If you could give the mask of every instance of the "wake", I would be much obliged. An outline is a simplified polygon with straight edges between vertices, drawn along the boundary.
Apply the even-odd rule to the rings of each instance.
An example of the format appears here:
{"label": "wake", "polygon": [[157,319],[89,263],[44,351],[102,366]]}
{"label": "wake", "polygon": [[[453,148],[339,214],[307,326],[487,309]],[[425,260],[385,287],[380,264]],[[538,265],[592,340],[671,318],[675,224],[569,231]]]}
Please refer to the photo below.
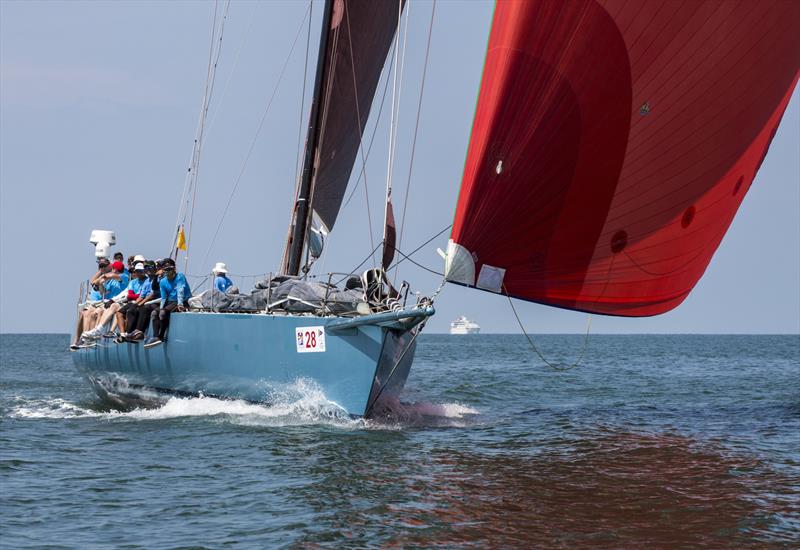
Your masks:
{"label": "wake", "polygon": [[38,399],[15,398],[6,412],[7,417],[19,419],[72,420],[90,419],[113,422],[156,422],[180,419],[195,419],[248,427],[269,427],[321,425],[350,430],[393,430],[411,427],[464,427],[474,424],[479,412],[474,408],[457,403],[402,403],[397,401],[386,403],[368,419],[350,417],[338,404],[326,398],[320,388],[307,381],[300,380],[279,392],[272,392],[269,397],[270,405],[204,396],[192,397],[169,397],[152,407],[119,408],[100,400],[76,403],[60,398]]}

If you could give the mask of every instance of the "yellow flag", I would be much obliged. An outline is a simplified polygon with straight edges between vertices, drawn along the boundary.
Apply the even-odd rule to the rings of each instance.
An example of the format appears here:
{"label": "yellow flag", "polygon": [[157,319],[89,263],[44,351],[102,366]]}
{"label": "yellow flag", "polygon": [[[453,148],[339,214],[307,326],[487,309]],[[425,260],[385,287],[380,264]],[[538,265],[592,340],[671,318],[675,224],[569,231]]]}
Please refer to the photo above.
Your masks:
{"label": "yellow flag", "polygon": [[183,226],[181,224],[178,234],[177,238],[177,242],[176,249],[187,251],[187,245],[185,237],[184,232]]}

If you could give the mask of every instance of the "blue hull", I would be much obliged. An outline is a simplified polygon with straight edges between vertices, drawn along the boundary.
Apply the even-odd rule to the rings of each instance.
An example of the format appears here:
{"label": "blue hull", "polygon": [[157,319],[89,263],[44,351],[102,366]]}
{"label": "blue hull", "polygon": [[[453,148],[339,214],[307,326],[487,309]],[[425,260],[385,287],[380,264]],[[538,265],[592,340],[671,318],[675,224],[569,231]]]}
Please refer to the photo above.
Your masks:
{"label": "blue hull", "polygon": [[[399,398],[412,364],[416,344],[414,335],[420,327],[400,328],[371,324],[349,327],[340,319],[282,315],[188,312],[172,316],[167,343],[146,350],[141,344],[117,344],[109,340],[102,340],[94,347],[81,349],[72,353],[75,365],[101,396],[112,394],[120,397],[142,395],[142,390],[184,395],[205,395],[269,403],[299,380],[311,380],[321,388],[327,398],[352,415],[367,416],[380,401]],[[327,326],[325,352],[299,353],[296,340],[296,328]]]}

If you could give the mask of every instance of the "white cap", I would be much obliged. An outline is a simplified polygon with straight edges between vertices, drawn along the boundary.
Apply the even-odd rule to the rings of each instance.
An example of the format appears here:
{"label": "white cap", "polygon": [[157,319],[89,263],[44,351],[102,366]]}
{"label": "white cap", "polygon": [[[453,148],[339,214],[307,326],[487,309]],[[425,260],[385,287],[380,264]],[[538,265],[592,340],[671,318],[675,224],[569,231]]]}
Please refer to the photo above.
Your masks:
{"label": "white cap", "polygon": [[139,270],[143,271],[145,270],[145,266],[144,263],[139,262],[134,265],[134,271],[139,271]]}
{"label": "white cap", "polygon": [[146,258],[142,255],[138,254],[134,256],[133,261],[135,263],[141,262],[145,262],[146,260]]}
{"label": "white cap", "polygon": [[226,264],[221,262],[217,262],[212,270],[212,273],[220,273],[227,274],[228,272],[226,268]]}

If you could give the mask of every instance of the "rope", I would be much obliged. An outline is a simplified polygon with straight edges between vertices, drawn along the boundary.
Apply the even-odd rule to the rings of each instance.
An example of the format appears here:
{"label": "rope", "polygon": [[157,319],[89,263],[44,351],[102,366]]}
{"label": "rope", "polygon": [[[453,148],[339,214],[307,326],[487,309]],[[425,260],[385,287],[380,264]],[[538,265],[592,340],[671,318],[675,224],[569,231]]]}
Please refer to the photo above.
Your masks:
{"label": "rope", "polygon": [[241,167],[232,189],[228,197],[226,204],[204,258],[202,263],[205,264],[218,235],[234,195],[238,187],[256,143],[272,104],[279,86],[282,81],[284,74],[301,33],[306,18],[309,14],[310,7],[306,11],[298,29],[295,39],[280,71],[278,79],[273,89],[259,123],[257,129]]}
{"label": "rope", "polygon": [[[446,231],[452,227],[452,223],[442,229],[438,233],[416,248],[410,253],[407,255],[408,257],[412,256],[421,249],[437,238]],[[406,259],[406,255],[402,255],[405,257],[402,259],[397,261],[394,265],[389,268],[394,267]]]}
{"label": "rope", "polygon": [[[189,253],[193,224],[193,218],[196,206],[196,198],[198,175],[201,155],[204,142],[205,128],[205,124],[214,88],[218,63],[221,55],[225,23],[227,19],[231,0],[227,0],[222,16],[222,20],[220,24],[217,48],[212,67],[206,83],[207,94],[205,94],[205,102],[202,115],[199,136],[197,142],[197,152],[193,174],[193,192],[189,219],[188,232],[186,236],[186,245],[184,271],[188,269]],[[216,6],[215,8],[215,20],[216,18]],[[212,50],[214,45],[212,40]]]}
{"label": "rope", "polygon": [[186,174],[184,186],[179,203],[178,211],[175,224],[176,230],[170,249],[169,256],[171,256],[176,247],[178,229],[181,223],[185,222],[187,213],[189,208],[189,195],[194,179],[194,175],[193,170],[199,153],[198,148],[199,135],[205,119],[207,96],[215,42],[217,25],[218,1],[215,1],[214,8],[214,15],[212,21],[212,33],[210,41],[209,53],[207,69],[207,77],[201,103],[201,107],[199,115],[190,157],[190,162]]}
{"label": "rope", "polygon": [[[308,22],[306,46],[304,65],[303,81],[301,94],[300,109],[300,114],[298,128],[297,148],[295,177],[296,187],[299,187],[300,177],[300,172],[302,160],[302,140],[303,116],[305,104],[308,70],[308,66],[310,47],[311,23],[313,16],[313,2],[309,1],[309,9],[310,15]],[[294,196],[297,196],[298,192],[296,189]]]}
{"label": "rope", "polygon": [[[399,250],[400,249],[395,248],[395,251],[402,256],[404,260],[406,259],[415,265],[431,273],[444,277],[443,273],[436,271],[421,264],[412,259]],[[400,261],[397,261],[392,267],[396,268]]]}
{"label": "rope", "polygon": [[364,186],[369,238],[371,248],[375,248],[372,230],[371,211],[366,178],[366,161],[363,144],[363,134],[362,121],[360,111],[359,98],[355,71],[355,67],[351,29],[349,14],[349,10],[345,3],[345,11],[347,15],[347,23],[350,57],[351,66],[352,72],[356,111],[359,130],[359,150],[362,162],[362,172],[364,175]]}
{"label": "rope", "polygon": [[216,110],[214,112],[208,124],[209,129],[212,127],[218,116],[221,108],[222,103],[226,95],[234,74],[245,43],[253,26],[255,19],[255,13],[260,5],[255,1],[249,17],[249,24],[240,42],[236,52],[233,64],[222,93],[218,101]]}
{"label": "rope", "polygon": [[588,347],[592,316],[588,315],[587,322],[586,333],[585,333],[583,346],[579,356],[575,362],[569,365],[557,364],[552,363],[546,359],[525,329],[523,324],[515,308],[511,297],[503,283],[503,292],[508,299],[511,308],[514,315],[522,332],[526,338],[530,346],[536,354],[547,366],[556,371],[567,371],[576,368],[582,360]]}
{"label": "rope", "polygon": [[[401,248],[404,231],[408,200],[410,192],[411,178],[415,156],[415,152],[423,97],[428,64],[434,18],[436,6],[436,0],[433,1],[424,64],[415,125],[410,158],[407,182],[405,192],[400,228],[400,233],[397,245],[397,248]],[[397,269],[395,272],[395,278],[397,278]]]}
{"label": "rope", "polygon": [[[390,58],[390,64],[387,71],[387,76],[385,82],[381,100],[370,140],[369,146],[367,148],[366,157],[365,161],[369,158],[374,141],[376,136],[382,113],[388,89],[388,84],[390,80],[389,76],[391,73],[394,62],[394,55],[392,54]],[[348,205],[352,199],[360,183],[363,175],[366,186],[366,176],[365,172],[366,166],[362,163],[362,169],[353,188],[344,203],[342,209]],[[392,46],[396,48],[396,43]]]}
{"label": "rope", "polygon": [[354,274],[368,261],[372,258],[374,254],[381,245],[382,247],[382,243],[379,243],[361,263],[352,270],[351,269],[350,273],[341,279],[340,279],[333,285],[337,287],[340,283],[348,278],[353,274]]}
{"label": "rope", "polygon": [[[400,47],[394,49],[395,61],[393,81],[392,107],[390,120],[389,133],[389,152],[387,166],[387,173],[385,206],[384,225],[382,234],[384,242],[386,241],[386,235],[389,206],[392,196],[392,185],[394,161],[396,152],[398,124],[395,119],[399,119],[401,94],[405,60],[405,52],[407,43],[408,29],[408,15],[410,12],[410,3],[409,8],[406,12],[407,16],[402,51],[402,61],[400,61]],[[396,34],[396,40],[399,44],[402,21],[402,15],[403,3],[398,1],[398,20]],[[398,85],[398,63],[401,63],[400,72],[400,81]]]}

